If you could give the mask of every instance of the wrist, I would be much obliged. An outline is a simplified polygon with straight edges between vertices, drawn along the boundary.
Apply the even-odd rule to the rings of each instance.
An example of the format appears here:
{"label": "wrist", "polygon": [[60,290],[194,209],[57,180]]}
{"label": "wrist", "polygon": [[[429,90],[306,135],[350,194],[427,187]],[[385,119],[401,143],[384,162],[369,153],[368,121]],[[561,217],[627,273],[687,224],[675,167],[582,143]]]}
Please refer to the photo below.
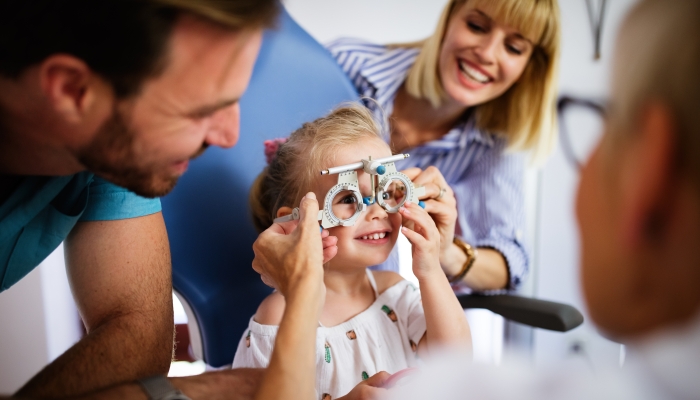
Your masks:
{"label": "wrist", "polygon": [[456,237],[455,236],[453,242],[463,254],[465,260],[460,269],[456,274],[452,275],[448,275],[448,279],[450,283],[458,282],[463,280],[466,275],[470,270],[473,266],[475,262],[478,255],[478,251],[476,248]]}
{"label": "wrist", "polygon": [[454,243],[454,239],[449,244],[449,246],[440,258],[440,262],[441,268],[447,277],[452,277],[458,274],[467,260],[467,256],[464,251]]}
{"label": "wrist", "polygon": [[442,270],[439,265],[435,265],[434,268],[431,268],[423,270],[415,271],[414,269],[414,274],[418,280],[421,285],[430,282],[438,280],[445,280],[445,274]]}
{"label": "wrist", "polygon": [[[309,277],[297,280],[294,285],[290,285],[288,291],[285,295],[285,301],[288,308],[298,304],[302,304],[302,307],[312,307],[312,305],[322,305],[325,295],[325,288],[322,277],[318,278],[313,278]],[[320,313],[321,306],[319,306],[319,311]]]}
{"label": "wrist", "polygon": [[291,272],[287,275],[286,284],[282,293],[286,297],[287,297],[301,290],[302,291],[313,287],[322,283],[323,279],[323,269],[322,265],[315,266],[308,262],[304,262],[299,266],[296,265],[284,268]]}

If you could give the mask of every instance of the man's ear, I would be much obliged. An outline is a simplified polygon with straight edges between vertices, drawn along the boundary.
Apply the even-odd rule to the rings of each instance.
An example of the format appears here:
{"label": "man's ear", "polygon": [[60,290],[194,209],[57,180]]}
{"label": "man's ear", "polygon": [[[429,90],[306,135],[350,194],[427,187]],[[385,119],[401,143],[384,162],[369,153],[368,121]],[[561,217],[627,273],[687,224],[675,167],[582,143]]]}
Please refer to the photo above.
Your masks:
{"label": "man's ear", "polygon": [[49,57],[41,63],[39,73],[41,89],[56,112],[69,122],[78,123],[90,117],[89,113],[93,111],[98,100],[102,100],[104,95],[112,97],[110,86],[94,73],[84,61],[69,55],[57,54]]}
{"label": "man's ear", "polygon": [[651,102],[642,108],[637,122],[634,136],[627,143],[630,148],[624,150],[623,170],[621,182],[621,192],[622,198],[619,204],[625,205],[620,209],[624,243],[631,249],[640,246],[648,246],[649,242],[660,240],[668,217],[670,205],[674,202],[668,197],[673,196],[672,190],[675,170],[674,165],[676,142],[676,129],[672,113],[667,106],[659,102]]}
{"label": "man's ear", "polygon": [[283,206],[278,209],[276,217],[278,218],[281,217],[291,214],[292,214],[293,210],[291,207]]}

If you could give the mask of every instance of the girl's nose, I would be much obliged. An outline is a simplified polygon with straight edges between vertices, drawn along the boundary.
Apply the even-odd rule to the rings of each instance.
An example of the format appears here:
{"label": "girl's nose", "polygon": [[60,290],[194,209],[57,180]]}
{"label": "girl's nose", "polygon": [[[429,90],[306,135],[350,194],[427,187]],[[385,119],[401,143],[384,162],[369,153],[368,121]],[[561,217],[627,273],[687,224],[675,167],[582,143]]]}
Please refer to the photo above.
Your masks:
{"label": "girl's nose", "polygon": [[388,217],[388,213],[375,201],[372,205],[367,205],[367,218],[368,220],[389,218]]}

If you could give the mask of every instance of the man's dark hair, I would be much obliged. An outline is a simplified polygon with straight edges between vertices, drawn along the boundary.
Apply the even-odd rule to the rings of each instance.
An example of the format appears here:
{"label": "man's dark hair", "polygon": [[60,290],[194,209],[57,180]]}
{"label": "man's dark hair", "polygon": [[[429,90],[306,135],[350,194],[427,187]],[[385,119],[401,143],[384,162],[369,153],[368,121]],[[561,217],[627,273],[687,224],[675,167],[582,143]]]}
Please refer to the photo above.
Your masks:
{"label": "man's dark hair", "polygon": [[168,41],[177,17],[182,13],[191,13],[231,30],[270,26],[278,11],[278,0],[0,0],[0,75],[15,80],[26,68],[41,62],[52,54],[69,54],[85,61],[91,69],[112,84],[117,97],[122,98],[136,94],[145,80],[158,74],[165,64]]}

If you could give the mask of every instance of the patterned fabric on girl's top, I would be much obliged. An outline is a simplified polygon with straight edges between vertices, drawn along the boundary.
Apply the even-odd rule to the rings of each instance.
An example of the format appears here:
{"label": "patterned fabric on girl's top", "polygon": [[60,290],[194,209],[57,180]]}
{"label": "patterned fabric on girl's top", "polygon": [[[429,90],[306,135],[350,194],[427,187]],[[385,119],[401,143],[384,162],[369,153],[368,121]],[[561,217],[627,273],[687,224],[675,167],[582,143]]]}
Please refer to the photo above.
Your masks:
{"label": "patterned fabric on girl's top", "polygon": [[[322,327],[317,328],[316,347],[317,351],[316,386],[318,398],[328,398],[335,399],[345,395],[360,382],[378,372],[385,371],[392,373],[417,365],[416,345],[426,332],[426,323],[419,290],[408,281],[403,280],[379,294],[371,271],[367,270],[368,277],[375,294],[375,300],[369,308],[347,321],[333,327]],[[268,366],[275,342],[278,326],[260,325],[251,318],[249,325],[240,340],[232,368],[264,368]]]}

